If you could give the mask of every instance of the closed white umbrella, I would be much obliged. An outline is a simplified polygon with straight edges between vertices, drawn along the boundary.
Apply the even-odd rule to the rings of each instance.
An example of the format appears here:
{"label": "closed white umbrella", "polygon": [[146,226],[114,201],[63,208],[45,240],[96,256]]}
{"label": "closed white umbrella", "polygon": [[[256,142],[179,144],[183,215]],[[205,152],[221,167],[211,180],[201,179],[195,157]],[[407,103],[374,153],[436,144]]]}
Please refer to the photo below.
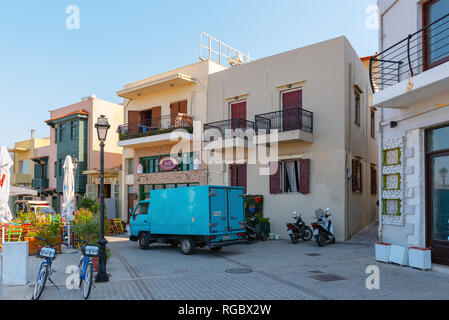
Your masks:
{"label": "closed white umbrella", "polygon": [[[10,169],[13,165],[13,162],[8,152],[6,147],[2,146],[0,150],[0,222],[3,224],[7,222],[12,220],[12,215],[8,204],[10,193]],[[3,226],[2,235],[2,244],[4,241],[5,233]]]}
{"label": "closed white umbrella", "polygon": [[63,167],[64,171],[63,192],[63,196],[62,213],[61,213],[65,220],[69,222],[68,229],[68,245],[70,248],[70,223],[75,217],[75,212],[74,214],[75,209],[74,205],[75,195],[74,170],[74,167],[71,156],[67,156],[64,163]]}

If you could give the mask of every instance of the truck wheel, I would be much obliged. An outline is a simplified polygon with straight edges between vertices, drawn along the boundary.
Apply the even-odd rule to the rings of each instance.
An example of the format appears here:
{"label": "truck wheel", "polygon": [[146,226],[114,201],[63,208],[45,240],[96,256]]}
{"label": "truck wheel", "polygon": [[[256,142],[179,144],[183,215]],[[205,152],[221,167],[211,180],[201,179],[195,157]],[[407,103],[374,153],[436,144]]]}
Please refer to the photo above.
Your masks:
{"label": "truck wheel", "polygon": [[180,244],[180,249],[183,254],[188,255],[192,255],[194,252],[196,247],[195,242],[192,238],[186,237],[188,238],[185,238],[181,239]]}
{"label": "truck wheel", "polygon": [[140,248],[143,250],[145,250],[149,249],[149,238],[147,233],[141,233],[138,240]]}
{"label": "truck wheel", "polygon": [[222,248],[222,246],[217,246],[219,247],[214,247],[210,248],[213,252],[217,252],[221,250]]}

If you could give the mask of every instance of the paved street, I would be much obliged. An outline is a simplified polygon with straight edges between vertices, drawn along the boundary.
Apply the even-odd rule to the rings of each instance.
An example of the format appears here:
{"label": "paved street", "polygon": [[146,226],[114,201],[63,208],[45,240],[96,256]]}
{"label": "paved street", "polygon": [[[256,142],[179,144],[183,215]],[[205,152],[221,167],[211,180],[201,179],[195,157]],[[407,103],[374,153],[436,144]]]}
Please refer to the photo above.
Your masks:
{"label": "paved street", "polygon": [[[92,291],[91,299],[258,299],[419,299],[449,299],[449,274],[434,271],[426,272],[410,268],[378,263],[373,258],[373,242],[362,235],[349,242],[319,248],[314,241],[294,245],[286,240],[259,242],[248,245],[242,245],[225,248],[219,253],[213,253],[207,249],[199,249],[194,256],[183,256],[178,249],[163,245],[152,245],[149,251],[141,251],[136,243],[130,242],[124,237],[112,237],[108,238],[112,254],[108,264],[108,271],[111,275],[110,282],[105,284],[96,284]],[[61,290],[57,290],[48,283],[41,299],[81,299],[80,290],[66,290],[64,267],[70,264],[77,264],[80,254],[64,254],[58,256],[55,267],[58,271],[53,277]],[[380,290],[368,290],[364,284],[368,275],[365,273],[366,267],[374,264],[380,267]],[[30,299],[33,288],[29,287],[4,287],[4,299]],[[30,256],[30,279],[34,279],[40,260]],[[229,273],[234,269],[241,272],[249,268],[249,273]],[[319,280],[336,280],[325,282]]]}

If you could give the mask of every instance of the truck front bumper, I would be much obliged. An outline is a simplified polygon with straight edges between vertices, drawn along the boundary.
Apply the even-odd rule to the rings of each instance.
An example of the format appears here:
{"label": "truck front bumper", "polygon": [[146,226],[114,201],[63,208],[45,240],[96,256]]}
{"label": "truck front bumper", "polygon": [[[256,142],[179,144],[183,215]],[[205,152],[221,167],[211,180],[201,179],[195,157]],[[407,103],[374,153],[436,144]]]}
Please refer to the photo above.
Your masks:
{"label": "truck front bumper", "polygon": [[238,239],[236,240],[232,240],[217,242],[209,242],[208,244],[209,248],[222,247],[239,244],[248,244],[251,242],[245,239]]}

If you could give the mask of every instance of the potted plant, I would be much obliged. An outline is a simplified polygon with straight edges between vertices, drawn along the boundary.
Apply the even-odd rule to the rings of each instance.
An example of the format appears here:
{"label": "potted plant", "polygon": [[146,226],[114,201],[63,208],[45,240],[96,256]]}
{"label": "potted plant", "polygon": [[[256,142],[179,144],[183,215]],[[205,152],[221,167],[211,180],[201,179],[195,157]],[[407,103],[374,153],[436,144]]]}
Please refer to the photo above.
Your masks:
{"label": "potted plant", "polygon": [[[29,241],[29,254],[34,255],[39,253],[41,247],[47,245],[47,243],[41,240],[35,239],[38,237],[46,239],[50,245],[54,245],[57,243],[61,242],[60,231],[61,227],[61,223],[58,221],[53,221],[49,223],[42,220],[36,220],[36,221],[31,224],[30,230],[25,237],[25,241]],[[57,244],[55,247],[57,253],[61,253],[61,244]]]}
{"label": "potted plant", "polygon": [[[87,241],[88,245],[97,245],[100,235],[100,215],[90,210],[84,208],[80,208],[75,214],[75,218],[72,222],[72,230],[75,235],[76,239],[81,239]],[[109,230],[110,226],[108,221],[105,217],[104,222],[104,231],[106,235]],[[94,266],[94,271],[97,271],[98,263],[98,257],[94,257],[90,259],[92,259]],[[106,254],[107,259],[111,256],[108,248]]]}

